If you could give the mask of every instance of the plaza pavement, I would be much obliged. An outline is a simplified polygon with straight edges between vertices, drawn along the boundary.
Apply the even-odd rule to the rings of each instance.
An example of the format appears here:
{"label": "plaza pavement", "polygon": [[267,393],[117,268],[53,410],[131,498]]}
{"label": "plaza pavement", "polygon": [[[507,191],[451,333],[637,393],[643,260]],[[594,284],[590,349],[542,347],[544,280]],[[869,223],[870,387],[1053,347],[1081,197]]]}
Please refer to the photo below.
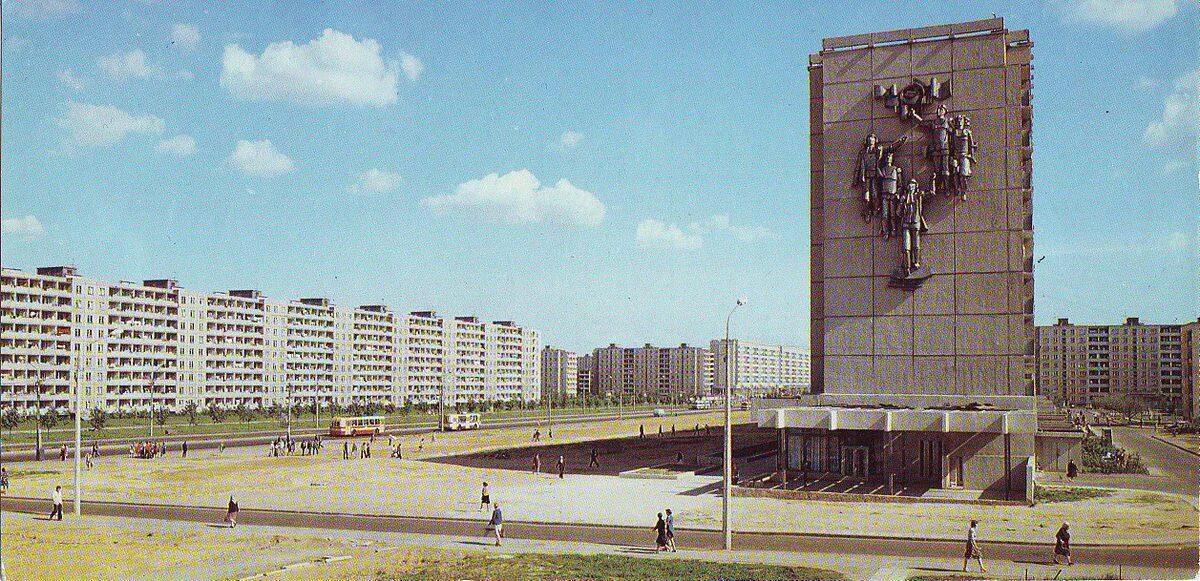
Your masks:
{"label": "plaza pavement", "polygon": [[[414,436],[404,437],[405,461],[388,458],[386,437],[376,441],[373,459],[341,460],[341,441],[330,440],[320,457],[267,458],[263,447],[206,451],[181,459],[177,454],[153,460],[106,457],[85,476],[86,499],[221,507],[235,494],[243,507],[340,513],[401,515],[484,520],[487,514],[478,510],[481,482],[488,481],[493,500],[502,503],[508,519],[537,522],[651,526],[656,513],[671,507],[681,529],[720,529],[721,501],[717,476],[682,476],[675,480],[641,480],[608,475],[569,474],[562,480],[554,474],[460,466],[411,459],[530,445],[527,428],[439,434],[436,442]],[[738,497],[733,502],[734,529],[746,531],[961,540],[967,520],[979,519],[982,540],[1049,543],[1061,522],[1071,522],[1077,545],[1196,543],[1199,516],[1195,508],[1176,496],[1129,490],[1114,490],[1109,498],[1024,507],[941,504],[855,503],[804,501]],[[67,496],[71,497],[71,462],[7,463],[14,475],[10,495],[46,498],[55,484],[62,484]],[[605,423],[555,426],[555,442],[582,441],[606,435],[632,435],[645,422],[648,434],[658,428],[644,420],[624,420]],[[570,459],[573,466],[587,465],[586,456]],[[553,470],[553,461],[544,457],[543,470]],[[715,418],[685,421],[715,424]]]}

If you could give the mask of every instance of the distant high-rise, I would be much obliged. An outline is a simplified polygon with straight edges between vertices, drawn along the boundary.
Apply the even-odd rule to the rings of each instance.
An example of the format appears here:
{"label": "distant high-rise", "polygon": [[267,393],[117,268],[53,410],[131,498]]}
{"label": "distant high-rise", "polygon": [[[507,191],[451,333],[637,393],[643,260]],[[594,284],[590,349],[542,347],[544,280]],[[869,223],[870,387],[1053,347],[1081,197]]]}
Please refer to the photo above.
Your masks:
{"label": "distant high-rise", "polygon": [[619,347],[614,344],[594,350],[594,373],[591,392],[602,395],[621,394],[625,396],[641,395],[680,401],[711,393],[713,382],[713,360],[711,351],[705,348],[690,346],[685,343],[677,347],[656,347],[649,344],[633,348]]}
{"label": "distant high-rise", "polygon": [[441,318],[429,310],[399,316],[380,304],[343,309],[325,298],[306,298],[288,302],[273,301],[252,290],[206,293],[185,290],[171,279],[110,283],[80,277],[72,267],[49,267],[32,274],[4,267],[0,291],[0,400],[23,411],[35,409],[40,396],[43,408],[67,409],[76,370],[84,406],[113,410],[178,409],[192,401],[199,407],[267,406],[273,403],[322,404],[380,403],[389,404],[511,400],[533,401],[540,398],[540,340],[537,332],[506,321],[483,322],[473,317]]}
{"label": "distant high-rise", "polygon": [[541,365],[541,387],[543,396],[559,399],[566,397],[575,397],[578,393],[578,356],[572,352],[547,346],[542,350]]}
{"label": "distant high-rise", "polygon": [[726,382],[726,347],[731,344],[729,350],[730,368],[728,374],[734,386],[733,394],[740,397],[787,396],[808,392],[811,384],[811,354],[809,349],[793,346],[759,343],[733,339],[727,343],[724,339],[711,341],[710,348],[714,358],[714,391],[719,394],[724,393]]}
{"label": "distant high-rise", "polygon": [[1137,317],[1130,317],[1121,325],[1076,325],[1061,317],[1055,325],[1038,326],[1037,358],[1039,390],[1041,394],[1059,398],[1073,405],[1086,405],[1106,396],[1133,396],[1158,409],[1183,411],[1185,406],[1184,381],[1184,356],[1181,325],[1159,325],[1142,323]]}

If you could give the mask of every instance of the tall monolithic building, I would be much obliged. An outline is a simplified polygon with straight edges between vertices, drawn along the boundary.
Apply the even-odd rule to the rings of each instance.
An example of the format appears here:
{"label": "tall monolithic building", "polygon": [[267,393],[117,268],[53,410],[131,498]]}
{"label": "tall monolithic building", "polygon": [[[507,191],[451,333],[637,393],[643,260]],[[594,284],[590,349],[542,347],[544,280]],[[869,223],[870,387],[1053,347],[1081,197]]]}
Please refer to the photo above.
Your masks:
{"label": "tall monolithic building", "polygon": [[1197,384],[1200,384],[1200,319],[1198,321],[1184,325],[1181,330],[1181,350],[1183,358],[1182,374],[1183,382],[1183,400],[1185,417],[1191,420],[1195,420],[1200,409],[1200,395],[1197,391]]}
{"label": "tall monolithic building", "polygon": [[547,346],[542,350],[541,365],[541,386],[543,396],[559,398],[576,396],[579,392],[578,387],[578,357],[575,353],[562,349]]}
{"label": "tall monolithic building", "polygon": [[[811,149],[811,224],[813,392],[818,393],[877,393],[1031,395],[1034,348],[1032,236],[1031,45],[1027,31],[1007,31],[1001,18],[983,21],[826,39],[821,52],[810,57]],[[905,228],[904,192],[914,178],[919,228]],[[919,245],[918,265],[911,264],[905,244]],[[965,166],[969,175],[961,177],[954,168]]]}

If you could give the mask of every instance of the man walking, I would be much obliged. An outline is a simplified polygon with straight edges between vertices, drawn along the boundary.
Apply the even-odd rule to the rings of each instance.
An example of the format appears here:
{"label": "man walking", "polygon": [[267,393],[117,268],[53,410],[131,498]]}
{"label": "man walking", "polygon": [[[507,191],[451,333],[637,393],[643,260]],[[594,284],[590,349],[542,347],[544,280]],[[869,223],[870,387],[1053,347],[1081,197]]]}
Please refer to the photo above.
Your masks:
{"label": "man walking", "polygon": [[63,519],[63,498],[61,486],[56,486],[54,491],[52,494],[52,501],[53,505],[52,510],[47,520],[54,520],[57,515],[57,520],[62,521]]}
{"label": "man walking", "polygon": [[503,526],[503,517],[499,503],[495,503],[491,518],[487,526],[487,530],[493,531],[495,538],[495,546],[501,546],[501,542]]}
{"label": "man walking", "polygon": [[188,447],[188,443],[185,439],[182,443],[181,450],[181,455],[182,459],[187,457]]}
{"label": "man walking", "polygon": [[672,511],[668,508],[666,511],[666,520],[665,518],[667,547],[672,552],[677,552],[676,550],[674,538],[674,520]]}
{"label": "man walking", "polygon": [[589,468],[596,467],[594,468],[599,468],[600,466],[598,462],[598,450],[594,445],[591,450],[591,457],[589,465]]}
{"label": "man walking", "polygon": [[963,572],[968,571],[968,563],[971,558],[975,558],[980,568],[981,572],[986,573],[981,554],[977,541],[977,520],[971,520],[968,531],[964,559]]}
{"label": "man walking", "polygon": [[560,455],[558,459],[557,470],[558,468],[558,475],[561,480],[564,476],[565,466],[564,456]]}
{"label": "man walking", "polygon": [[533,461],[533,473],[536,477],[540,472],[541,461],[540,458],[540,453],[535,453]]}

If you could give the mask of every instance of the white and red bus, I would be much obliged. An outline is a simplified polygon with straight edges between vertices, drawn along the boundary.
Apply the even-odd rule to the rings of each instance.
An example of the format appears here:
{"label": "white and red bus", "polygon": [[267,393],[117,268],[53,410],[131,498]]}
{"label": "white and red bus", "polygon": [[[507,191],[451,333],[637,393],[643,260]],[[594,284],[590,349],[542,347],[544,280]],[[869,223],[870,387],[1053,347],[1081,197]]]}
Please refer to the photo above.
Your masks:
{"label": "white and red bus", "polygon": [[331,424],[329,432],[330,436],[355,436],[377,434],[382,433],[384,426],[384,416],[361,416],[357,417],[335,417]]}

